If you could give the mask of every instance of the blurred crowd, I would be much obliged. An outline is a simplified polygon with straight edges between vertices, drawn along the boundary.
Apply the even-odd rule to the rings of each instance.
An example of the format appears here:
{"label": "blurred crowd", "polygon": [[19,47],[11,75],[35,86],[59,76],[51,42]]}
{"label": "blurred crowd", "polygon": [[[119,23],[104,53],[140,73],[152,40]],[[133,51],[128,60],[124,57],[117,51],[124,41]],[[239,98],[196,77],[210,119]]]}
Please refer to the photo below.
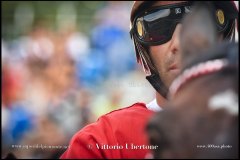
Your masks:
{"label": "blurred crowd", "polygon": [[[12,152],[19,158],[57,158],[66,150],[63,146],[67,146],[73,134],[89,123],[96,121],[99,116],[116,109],[128,106],[138,101],[147,103],[152,100],[154,96],[154,92],[150,85],[144,80],[145,75],[141,70],[135,60],[134,49],[129,34],[129,19],[131,3],[117,2],[108,2],[105,7],[98,10],[94,19],[95,25],[91,30],[90,35],[86,35],[73,23],[68,23],[68,19],[62,19],[63,25],[57,30],[49,29],[44,21],[40,21],[33,26],[31,31],[13,40],[9,41],[2,38],[2,126],[2,158],[8,153]],[[50,146],[62,146],[56,149],[54,147],[42,149],[35,147],[26,149],[22,146],[41,145]]]}

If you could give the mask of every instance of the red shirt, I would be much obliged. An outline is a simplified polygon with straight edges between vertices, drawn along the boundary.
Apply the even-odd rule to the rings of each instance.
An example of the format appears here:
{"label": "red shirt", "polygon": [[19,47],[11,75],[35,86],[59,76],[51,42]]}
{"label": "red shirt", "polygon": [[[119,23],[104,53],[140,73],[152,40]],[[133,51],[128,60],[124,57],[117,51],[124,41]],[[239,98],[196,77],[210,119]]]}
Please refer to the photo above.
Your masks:
{"label": "red shirt", "polygon": [[126,108],[116,110],[102,116],[98,120],[98,121],[85,127],[74,135],[70,142],[69,148],[66,150],[60,158],[98,158],[136,158],[142,159],[146,157],[150,150],[145,146],[148,146],[147,136],[145,130],[145,126],[151,116],[154,112],[147,109],[145,103],[138,103]]}

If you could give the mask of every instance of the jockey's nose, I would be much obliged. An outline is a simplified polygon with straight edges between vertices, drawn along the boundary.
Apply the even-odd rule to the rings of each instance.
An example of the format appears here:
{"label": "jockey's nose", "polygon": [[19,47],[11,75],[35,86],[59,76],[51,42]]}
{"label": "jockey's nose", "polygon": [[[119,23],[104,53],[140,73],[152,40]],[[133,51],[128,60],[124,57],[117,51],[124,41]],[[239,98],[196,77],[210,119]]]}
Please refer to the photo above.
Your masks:
{"label": "jockey's nose", "polygon": [[178,23],[176,27],[172,37],[170,41],[171,41],[170,47],[170,51],[171,50],[173,54],[178,54],[180,51],[180,33],[182,25],[183,24]]}

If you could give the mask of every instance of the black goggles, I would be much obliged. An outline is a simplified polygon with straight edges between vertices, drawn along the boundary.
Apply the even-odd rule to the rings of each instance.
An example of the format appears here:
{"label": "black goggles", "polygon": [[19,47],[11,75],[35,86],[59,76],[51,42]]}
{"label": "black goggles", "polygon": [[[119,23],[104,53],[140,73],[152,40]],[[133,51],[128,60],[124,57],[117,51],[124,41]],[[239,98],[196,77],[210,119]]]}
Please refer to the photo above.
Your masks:
{"label": "black goggles", "polygon": [[[183,18],[183,16],[191,11],[191,8],[193,4],[192,2],[187,2],[183,3],[177,4],[157,7],[153,7],[143,13],[141,13],[134,19],[132,28],[130,32],[131,37],[135,37],[137,41],[138,41],[143,44],[148,45],[158,45],[163,44],[167,42],[171,39],[175,29],[178,23],[180,23]],[[221,33],[226,30],[228,23],[222,9],[217,9],[215,10],[216,20],[217,30]]]}

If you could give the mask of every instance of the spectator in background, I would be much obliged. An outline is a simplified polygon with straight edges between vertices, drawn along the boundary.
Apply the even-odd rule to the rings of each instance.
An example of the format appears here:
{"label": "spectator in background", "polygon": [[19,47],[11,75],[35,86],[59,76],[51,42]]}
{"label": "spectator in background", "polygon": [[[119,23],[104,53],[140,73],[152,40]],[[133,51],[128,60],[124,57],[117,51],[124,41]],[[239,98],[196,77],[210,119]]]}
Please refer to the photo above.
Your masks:
{"label": "spectator in background", "polygon": [[[95,118],[88,109],[89,105],[85,106],[83,115],[77,101],[77,92],[71,91],[78,87],[74,81],[75,71],[75,63],[72,59],[73,54],[68,52],[75,52],[71,50],[71,44],[73,40],[72,34],[68,34],[53,32],[43,25],[37,25],[26,37],[15,40],[14,45],[10,45],[12,48],[8,51],[6,46],[5,49],[6,52],[5,57],[2,73],[3,78],[2,85],[2,109],[4,113],[4,124],[2,125],[3,133],[3,155],[11,150],[15,154],[17,158],[49,158],[55,156],[54,158],[59,157],[58,152],[63,153],[61,149],[44,149],[37,148],[25,149],[12,147],[12,145],[31,146],[35,145],[58,146],[62,146],[66,145],[72,135],[84,125],[91,122],[88,118]],[[66,119],[75,114],[75,117],[66,121],[60,121],[55,117],[59,112],[61,117]],[[48,141],[53,138],[55,141]],[[15,58],[20,56],[20,60]],[[58,137],[53,137],[58,134]],[[66,113],[65,115],[61,113]]]}
{"label": "spectator in background", "polygon": [[27,105],[28,104],[24,103],[22,93],[24,89],[24,80],[23,76],[24,76],[23,72],[19,72],[21,71],[21,65],[15,63],[15,65],[10,65],[12,64],[8,63],[9,59],[4,59],[4,62],[2,68],[2,109],[2,148],[3,156],[11,148],[13,144],[17,145],[21,143],[21,141],[25,135],[26,134],[33,129],[34,122],[34,118],[32,113],[28,110],[27,109]]}

